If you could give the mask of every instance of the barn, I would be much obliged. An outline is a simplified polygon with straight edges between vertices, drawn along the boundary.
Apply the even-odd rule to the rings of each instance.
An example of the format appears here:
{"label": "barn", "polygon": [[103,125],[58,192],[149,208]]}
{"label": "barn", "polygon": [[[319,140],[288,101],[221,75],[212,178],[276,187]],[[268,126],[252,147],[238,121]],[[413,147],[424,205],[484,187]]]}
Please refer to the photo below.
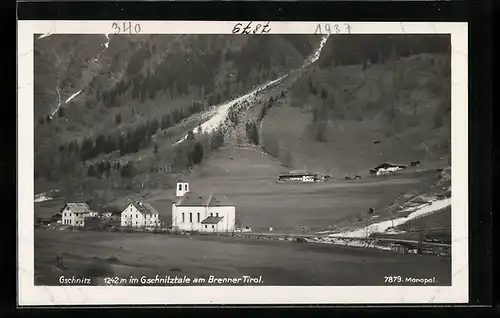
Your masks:
{"label": "barn", "polygon": [[176,194],[179,200],[172,205],[172,227],[177,230],[186,231],[213,232],[231,232],[235,230],[236,220],[235,205],[232,203],[223,195],[211,193],[201,193],[190,191],[188,183],[181,183],[177,188]]}
{"label": "barn", "polygon": [[396,164],[392,164],[386,162],[372,169],[370,169],[370,174],[373,175],[382,175],[391,173],[396,171],[401,170],[406,168],[406,165]]}

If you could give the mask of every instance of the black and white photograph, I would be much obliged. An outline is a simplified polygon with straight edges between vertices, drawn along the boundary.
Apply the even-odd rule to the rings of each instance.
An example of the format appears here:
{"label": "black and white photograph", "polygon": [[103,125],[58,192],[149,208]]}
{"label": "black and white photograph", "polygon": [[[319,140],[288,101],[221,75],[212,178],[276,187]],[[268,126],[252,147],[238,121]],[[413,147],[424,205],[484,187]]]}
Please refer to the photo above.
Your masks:
{"label": "black and white photograph", "polygon": [[[49,298],[54,303],[111,302],[122,296],[141,302],[226,302],[285,300],[288,293],[265,288],[290,288],[290,301],[357,302],[463,302],[467,295],[467,55],[466,23],[409,23],[406,27],[402,23],[232,22],[193,24],[180,22],[20,21],[18,94],[19,172],[19,268],[21,294],[25,288],[26,302],[38,304]],[[152,287],[151,291],[124,292],[123,286]],[[153,294],[165,292],[178,294],[167,300]],[[234,34],[234,28],[251,30],[250,34]],[[253,295],[242,300],[246,290]]]}

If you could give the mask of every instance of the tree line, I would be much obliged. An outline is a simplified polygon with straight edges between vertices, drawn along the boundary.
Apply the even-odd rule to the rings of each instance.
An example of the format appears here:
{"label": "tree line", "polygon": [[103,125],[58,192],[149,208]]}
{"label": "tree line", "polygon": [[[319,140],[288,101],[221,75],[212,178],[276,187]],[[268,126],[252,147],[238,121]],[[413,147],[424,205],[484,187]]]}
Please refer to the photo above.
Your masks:
{"label": "tree line", "polygon": [[450,53],[451,47],[450,35],[437,35],[433,34],[425,35],[363,35],[341,35],[331,36],[326,43],[318,62],[320,67],[324,68],[332,66],[361,65],[367,61],[374,63],[381,64],[391,58],[397,59],[415,54],[426,53]]}

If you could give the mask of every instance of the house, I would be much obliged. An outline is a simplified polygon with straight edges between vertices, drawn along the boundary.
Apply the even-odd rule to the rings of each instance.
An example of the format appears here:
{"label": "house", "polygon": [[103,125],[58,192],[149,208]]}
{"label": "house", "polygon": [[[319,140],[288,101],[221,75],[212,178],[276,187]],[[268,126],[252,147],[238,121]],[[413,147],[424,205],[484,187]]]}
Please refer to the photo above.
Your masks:
{"label": "house", "polygon": [[288,174],[283,174],[278,176],[277,181],[278,182],[287,182],[291,181],[308,182],[314,182],[320,180],[320,179],[317,174],[303,173],[290,173]]}
{"label": "house", "polygon": [[177,184],[176,193],[179,201],[173,203],[172,208],[172,227],[179,230],[186,231],[217,232],[231,232],[235,230],[236,220],[235,205],[230,202],[225,196],[211,193],[207,194],[197,193],[189,190],[189,186],[186,182]]}
{"label": "house", "polygon": [[410,164],[410,166],[414,167],[419,166],[420,166],[420,161],[411,161]]}
{"label": "house", "polygon": [[121,220],[121,217],[122,211],[110,211],[112,212],[107,211],[99,214],[99,217],[103,219],[112,220]]}
{"label": "house", "polygon": [[36,218],[35,222],[40,224],[49,225],[60,223],[61,223],[62,215],[60,212],[58,212],[47,218],[36,217]]}
{"label": "house", "polygon": [[383,175],[391,173],[396,171],[401,170],[406,168],[406,165],[401,165],[388,163],[384,163],[372,169],[370,169],[370,174],[374,175]]}
{"label": "house", "polygon": [[159,214],[157,210],[151,205],[147,203],[143,203],[142,201],[134,201],[127,206],[121,213],[121,227],[156,227],[160,226]]}
{"label": "house", "polygon": [[93,211],[88,204],[84,203],[66,203],[63,207],[60,212],[62,215],[62,224],[83,227],[85,223],[85,218],[89,217],[93,217],[97,216],[97,212]]}

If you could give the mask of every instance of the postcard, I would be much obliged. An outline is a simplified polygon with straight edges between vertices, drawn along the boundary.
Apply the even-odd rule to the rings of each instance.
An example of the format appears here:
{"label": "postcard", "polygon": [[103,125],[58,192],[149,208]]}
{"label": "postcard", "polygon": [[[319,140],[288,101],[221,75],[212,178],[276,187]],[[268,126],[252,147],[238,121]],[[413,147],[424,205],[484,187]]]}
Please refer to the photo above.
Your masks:
{"label": "postcard", "polygon": [[155,21],[20,21],[18,25],[18,302],[22,305],[338,304],[419,304],[468,302],[468,110],[467,23],[395,22]]}

